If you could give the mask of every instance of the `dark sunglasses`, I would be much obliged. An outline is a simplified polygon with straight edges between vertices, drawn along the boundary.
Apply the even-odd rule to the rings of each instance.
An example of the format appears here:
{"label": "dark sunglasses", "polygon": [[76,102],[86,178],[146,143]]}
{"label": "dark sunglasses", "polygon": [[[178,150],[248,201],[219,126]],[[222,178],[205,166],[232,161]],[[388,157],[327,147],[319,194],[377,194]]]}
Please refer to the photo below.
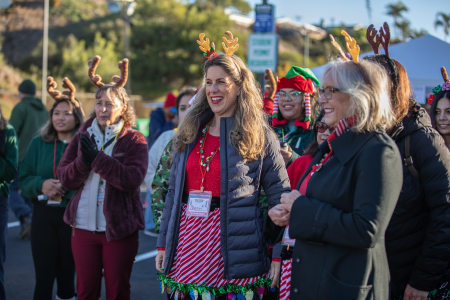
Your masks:
{"label": "dark sunglasses", "polygon": [[318,121],[317,120],[315,127],[316,125],[317,131],[320,133],[324,133],[328,128],[331,134],[333,131],[334,133],[335,127],[330,126],[324,122]]}

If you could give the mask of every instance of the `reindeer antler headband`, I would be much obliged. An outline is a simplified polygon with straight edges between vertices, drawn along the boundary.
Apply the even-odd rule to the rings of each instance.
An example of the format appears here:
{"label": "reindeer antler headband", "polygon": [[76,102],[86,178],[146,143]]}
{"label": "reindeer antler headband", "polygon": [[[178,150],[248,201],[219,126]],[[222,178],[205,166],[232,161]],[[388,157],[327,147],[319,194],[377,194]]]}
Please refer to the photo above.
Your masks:
{"label": "reindeer antler headband", "polygon": [[366,33],[366,37],[373,50],[375,54],[375,55],[379,55],[379,47],[381,44],[383,48],[387,57],[389,57],[389,53],[390,33],[389,25],[385,22],[384,21],[383,27],[380,27],[380,31],[379,32],[375,29],[373,24],[369,26]]}
{"label": "reindeer antler headband", "polygon": [[444,80],[444,82],[441,87],[441,85],[436,86],[432,91],[428,99],[428,103],[431,105],[432,102],[435,97],[439,92],[444,91],[450,91],[450,79],[447,72],[445,67],[441,67],[441,73]]}
{"label": "reindeer antler headband", "polygon": [[[371,85],[366,72],[362,66],[360,65],[359,60],[360,47],[357,43],[355,39],[350,36],[346,31],[342,30],[341,33],[345,38],[346,42],[346,45],[348,50],[352,56],[352,62],[356,65],[360,72],[364,80],[367,85]],[[345,55],[342,49],[342,48],[332,35],[330,33],[331,42],[334,47],[340,52],[344,61],[349,61],[349,60]]]}
{"label": "reindeer antler headband", "polygon": [[97,88],[101,88],[105,86],[105,85],[114,87],[118,89],[123,88],[127,82],[128,74],[128,60],[129,59],[125,58],[117,64],[120,71],[120,76],[114,75],[112,78],[112,83],[106,84],[101,81],[103,79],[99,75],[95,74],[97,68],[101,59],[100,55],[96,55],[92,60],[89,60],[88,65],[89,69],[88,73],[90,80]]}
{"label": "reindeer antler headband", "polygon": [[[367,59],[371,60],[383,65],[386,64],[389,66],[389,70],[385,67],[390,77],[392,82],[397,85],[399,81],[398,75],[398,71],[394,61],[390,58],[389,54],[390,32],[389,26],[385,21],[382,28],[381,26],[379,32],[375,29],[373,23],[369,26],[366,33],[366,37],[374,52],[375,56],[385,60],[385,63],[378,60],[380,59],[373,59],[373,57],[368,57]],[[385,55],[379,54],[379,46],[381,45],[385,51]]]}
{"label": "reindeer antler headband", "polygon": [[57,84],[54,80],[53,77],[48,77],[47,80],[47,90],[49,94],[55,101],[66,100],[72,102],[75,106],[79,108],[81,106],[80,105],[79,101],[75,99],[76,88],[75,87],[70,80],[66,77],[62,79],[63,84],[62,85],[63,88],[68,89],[67,91],[63,91],[62,94],[60,91],[56,90]]}
{"label": "reindeer antler headband", "polygon": [[[215,51],[215,46],[213,41],[211,47],[209,38],[203,39],[207,35],[204,33],[200,33],[199,36],[199,40],[197,40],[200,50],[205,53],[203,54],[208,60],[217,57],[218,55]],[[224,49],[224,50],[228,57],[232,56],[235,51],[239,48],[238,39],[237,37],[233,39],[233,35],[230,31],[226,31],[225,34],[228,38],[228,39],[225,37],[221,38],[223,39],[222,45]]]}

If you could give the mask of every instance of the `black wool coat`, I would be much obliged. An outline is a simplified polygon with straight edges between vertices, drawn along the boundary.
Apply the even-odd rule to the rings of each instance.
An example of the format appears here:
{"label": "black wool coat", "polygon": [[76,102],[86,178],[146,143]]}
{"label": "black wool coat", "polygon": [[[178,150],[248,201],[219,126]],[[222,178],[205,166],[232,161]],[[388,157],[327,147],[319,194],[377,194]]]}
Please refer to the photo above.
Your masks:
{"label": "black wool coat", "polygon": [[[329,161],[325,163],[321,169],[313,174],[307,186],[306,195],[299,197],[292,206],[290,225],[290,236],[296,240],[293,256],[291,286],[291,300],[330,299],[368,299],[385,300],[389,298],[389,272],[384,242],[384,235],[398,198],[402,183],[402,172],[401,159],[397,148],[391,138],[384,133],[369,132],[365,133],[357,133],[349,130],[330,142],[334,154]],[[326,142],[319,146],[320,151],[315,157],[300,181],[302,182],[311,169],[330,150]],[[276,242],[281,230],[277,227],[272,227],[267,223],[265,232],[268,243]]]}
{"label": "black wool coat", "polygon": [[391,135],[395,141],[403,158],[405,158],[405,137],[410,134],[410,151],[414,165],[419,174],[420,180],[416,179],[405,165],[403,165],[403,187],[395,210],[386,232],[386,247],[391,276],[391,297],[396,298],[403,296],[407,283],[419,290],[430,291],[436,288],[449,279],[450,248],[450,153],[441,135],[431,127],[431,121],[426,111],[417,104],[417,112],[410,112],[395,129]]}

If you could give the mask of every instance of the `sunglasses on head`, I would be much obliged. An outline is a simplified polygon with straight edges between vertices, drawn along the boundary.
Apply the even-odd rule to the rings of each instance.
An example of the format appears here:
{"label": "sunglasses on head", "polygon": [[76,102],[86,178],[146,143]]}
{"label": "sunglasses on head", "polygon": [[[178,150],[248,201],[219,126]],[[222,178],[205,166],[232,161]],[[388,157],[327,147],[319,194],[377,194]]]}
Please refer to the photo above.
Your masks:
{"label": "sunglasses on head", "polygon": [[316,127],[319,133],[324,133],[328,128],[330,132],[331,134],[335,129],[335,127],[330,126],[324,122],[318,121],[316,123]]}

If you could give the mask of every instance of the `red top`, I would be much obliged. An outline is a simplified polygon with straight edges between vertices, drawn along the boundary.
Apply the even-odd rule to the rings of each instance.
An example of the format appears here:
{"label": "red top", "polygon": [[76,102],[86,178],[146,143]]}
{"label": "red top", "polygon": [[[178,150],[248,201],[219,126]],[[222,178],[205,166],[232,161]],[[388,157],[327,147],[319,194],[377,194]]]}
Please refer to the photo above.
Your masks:
{"label": "red top", "polygon": [[298,158],[294,160],[288,168],[287,171],[291,186],[291,190],[297,189],[296,188],[296,187],[300,179],[313,159],[314,158],[308,155],[306,155]]}
{"label": "red top", "polygon": [[[189,193],[190,190],[200,190],[202,176],[200,168],[200,141],[202,140],[201,135],[194,148],[188,157],[186,165],[186,177],[185,192]],[[209,166],[210,170],[206,174],[204,184],[204,190],[207,191],[212,192],[212,196],[216,197],[220,197],[221,188],[220,163],[220,150],[213,158]],[[216,148],[220,148],[220,137],[209,134],[208,133],[204,147],[204,154],[205,158],[202,160],[206,161],[206,157],[211,156],[211,152],[214,152]],[[204,173],[207,167],[202,167]]]}

